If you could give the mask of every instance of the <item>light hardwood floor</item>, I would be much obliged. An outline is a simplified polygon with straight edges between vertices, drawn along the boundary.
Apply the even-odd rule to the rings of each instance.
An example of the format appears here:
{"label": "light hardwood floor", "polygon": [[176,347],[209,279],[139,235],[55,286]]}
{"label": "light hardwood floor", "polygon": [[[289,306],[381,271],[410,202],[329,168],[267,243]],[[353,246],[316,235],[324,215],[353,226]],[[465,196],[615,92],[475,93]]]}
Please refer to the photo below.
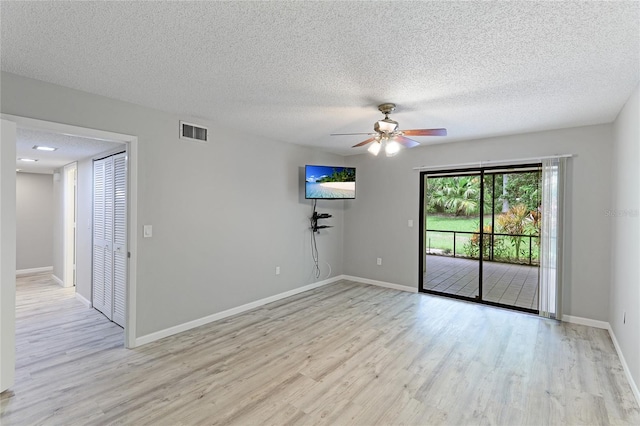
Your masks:
{"label": "light hardwood floor", "polygon": [[434,424],[573,425],[640,424],[640,414],[607,331],[551,321],[521,313],[425,295],[408,293],[344,281],[317,289],[132,350],[123,349],[123,331],[96,311],[86,308],[74,298],[73,289],[62,289],[43,275],[19,279],[17,291],[17,375],[15,388],[1,395],[2,425],[53,424],[57,425],[112,424],[186,425],[195,424],[298,424],[313,425]]}

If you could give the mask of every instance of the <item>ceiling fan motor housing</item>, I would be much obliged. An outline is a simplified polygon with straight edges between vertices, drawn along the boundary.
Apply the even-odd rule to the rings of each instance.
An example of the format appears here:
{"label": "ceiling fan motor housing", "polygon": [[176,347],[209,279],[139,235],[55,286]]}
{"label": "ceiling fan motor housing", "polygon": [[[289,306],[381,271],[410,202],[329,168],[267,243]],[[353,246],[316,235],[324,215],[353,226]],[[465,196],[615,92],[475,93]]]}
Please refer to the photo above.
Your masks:
{"label": "ceiling fan motor housing", "polygon": [[386,115],[390,114],[391,113],[395,110],[396,106],[396,104],[392,103],[383,103],[378,106],[379,111]]}
{"label": "ceiling fan motor housing", "polygon": [[398,127],[398,123],[396,121],[387,118],[377,121],[374,125],[374,130],[379,133],[388,135],[393,133],[397,131]]}
{"label": "ceiling fan motor housing", "polygon": [[396,106],[394,103],[383,103],[378,106],[379,111],[385,114],[385,119],[377,121],[374,125],[374,130],[378,133],[382,135],[389,135],[397,131],[398,127],[398,123],[396,121],[389,119],[388,114],[392,113],[395,110]]}

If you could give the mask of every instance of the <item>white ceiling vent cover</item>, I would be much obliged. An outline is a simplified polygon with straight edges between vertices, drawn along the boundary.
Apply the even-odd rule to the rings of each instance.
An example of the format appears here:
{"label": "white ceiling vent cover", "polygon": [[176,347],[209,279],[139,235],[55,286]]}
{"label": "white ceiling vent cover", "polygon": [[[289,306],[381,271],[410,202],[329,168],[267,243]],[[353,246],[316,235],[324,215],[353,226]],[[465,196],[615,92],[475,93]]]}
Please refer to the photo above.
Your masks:
{"label": "white ceiling vent cover", "polygon": [[180,139],[205,142],[208,141],[208,129],[202,126],[180,121]]}

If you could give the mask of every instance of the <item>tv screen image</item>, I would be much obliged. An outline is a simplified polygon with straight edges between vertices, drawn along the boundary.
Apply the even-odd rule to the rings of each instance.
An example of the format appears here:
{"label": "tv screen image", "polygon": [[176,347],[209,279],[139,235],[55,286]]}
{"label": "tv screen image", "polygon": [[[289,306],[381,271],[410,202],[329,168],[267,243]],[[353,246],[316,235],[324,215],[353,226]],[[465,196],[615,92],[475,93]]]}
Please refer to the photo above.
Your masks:
{"label": "tv screen image", "polygon": [[356,173],[355,168],[351,167],[335,166],[325,166],[307,165],[305,168],[305,198],[310,199],[354,199],[356,194]]}

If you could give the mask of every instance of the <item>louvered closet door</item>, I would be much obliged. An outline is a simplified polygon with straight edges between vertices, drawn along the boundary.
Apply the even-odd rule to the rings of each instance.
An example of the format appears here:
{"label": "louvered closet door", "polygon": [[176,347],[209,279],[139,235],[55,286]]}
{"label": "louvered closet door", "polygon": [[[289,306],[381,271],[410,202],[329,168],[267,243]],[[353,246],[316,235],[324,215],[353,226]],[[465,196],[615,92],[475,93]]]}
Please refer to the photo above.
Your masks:
{"label": "louvered closet door", "polygon": [[93,202],[93,245],[92,268],[92,303],[94,308],[106,314],[109,310],[105,303],[105,272],[104,267],[106,254],[107,255],[104,224],[105,220],[104,213],[105,207],[105,178],[104,173],[105,165],[104,161],[94,161],[94,174],[93,183],[94,187]]}
{"label": "louvered closet door", "polygon": [[114,190],[113,253],[114,266],[113,279],[114,292],[113,313],[113,321],[124,328],[125,320],[126,283],[127,275],[127,248],[126,243],[127,239],[126,228],[127,219],[126,215],[127,207],[127,175],[126,158],[125,154],[120,154],[113,157],[114,183]]}
{"label": "louvered closet door", "polygon": [[110,319],[112,319],[113,293],[113,167],[113,159],[94,161],[94,185],[93,262],[93,306]]}
{"label": "louvered closet door", "polygon": [[93,306],[110,319],[123,327],[125,323],[127,264],[128,256],[126,243],[127,239],[126,227],[127,219],[127,173],[126,154],[122,153],[94,162],[94,206],[93,217],[94,221],[93,230]]}

